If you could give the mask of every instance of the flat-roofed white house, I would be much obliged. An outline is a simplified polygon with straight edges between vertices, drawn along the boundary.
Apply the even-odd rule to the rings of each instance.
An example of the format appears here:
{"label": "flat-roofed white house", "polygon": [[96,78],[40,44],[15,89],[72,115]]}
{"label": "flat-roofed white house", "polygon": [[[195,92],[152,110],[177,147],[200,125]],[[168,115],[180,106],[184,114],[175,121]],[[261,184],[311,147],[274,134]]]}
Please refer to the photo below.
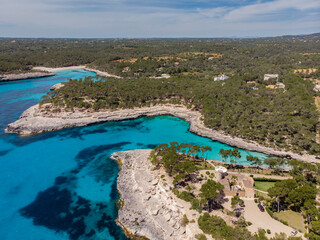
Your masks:
{"label": "flat-roofed white house", "polygon": [[278,82],[279,76],[279,74],[264,74],[264,80],[270,80],[268,79],[276,78]]}
{"label": "flat-roofed white house", "polygon": [[279,88],[285,88],[285,84],[284,84],[280,82],[279,82],[275,84],[277,85],[276,86]]}
{"label": "flat-roofed white house", "polygon": [[222,76],[214,77],[214,81],[220,81],[228,79],[229,77],[224,74],[220,75]]}
{"label": "flat-roofed white house", "polygon": [[319,92],[320,90],[320,85],[316,84],[318,85],[314,85],[316,86],[313,88],[313,91]]}

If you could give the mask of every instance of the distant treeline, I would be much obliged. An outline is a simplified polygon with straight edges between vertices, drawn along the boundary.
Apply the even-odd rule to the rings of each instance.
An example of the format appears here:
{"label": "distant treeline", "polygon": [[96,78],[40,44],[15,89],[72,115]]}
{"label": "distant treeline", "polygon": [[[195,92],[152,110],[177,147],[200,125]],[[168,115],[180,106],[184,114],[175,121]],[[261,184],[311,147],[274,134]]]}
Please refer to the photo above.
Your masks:
{"label": "distant treeline", "polygon": [[304,54],[319,52],[319,35],[311,35],[304,37],[293,37],[250,39],[15,39],[0,39],[0,74],[14,72],[29,71],[35,66],[59,67],[86,64],[98,69],[130,78],[135,78],[161,75],[163,73],[172,74],[194,74],[200,77],[211,77],[220,73],[257,75],[261,77],[265,73],[275,73],[284,74],[297,68],[319,67],[320,54]]}

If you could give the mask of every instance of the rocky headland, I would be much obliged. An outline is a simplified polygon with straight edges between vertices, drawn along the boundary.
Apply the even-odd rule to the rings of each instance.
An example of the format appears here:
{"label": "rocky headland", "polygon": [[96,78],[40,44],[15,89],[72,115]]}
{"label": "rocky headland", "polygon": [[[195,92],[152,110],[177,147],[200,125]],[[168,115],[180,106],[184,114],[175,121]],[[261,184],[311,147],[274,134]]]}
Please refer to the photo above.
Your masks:
{"label": "rocky headland", "polygon": [[117,221],[118,225],[122,227],[127,236],[132,238],[137,237],[142,239],[163,240],[181,240],[194,239],[192,229],[189,229],[188,226],[182,226],[181,222],[185,213],[184,206],[179,204],[175,196],[170,189],[169,186],[164,184],[161,179],[161,170],[153,170],[153,166],[148,158],[150,154],[151,150],[132,150],[134,151],[116,152],[111,157],[119,162],[120,170],[117,181],[117,187],[121,197],[122,205],[120,209]]}
{"label": "rocky headland", "polygon": [[50,90],[53,90],[51,91],[56,90],[64,86],[64,83],[58,83],[50,87]]}
{"label": "rocky headland", "polygon": [[0,82],[12,81],[17,80],[21,80],[35,78],[40,78],[45,77],[54,76],[55,74],[51,72],[31,72],[27,73],[11,74],[8,74],[0,76]]}
{"label": "rocky headland", "polygon": [[117,121],[136,118],[144,116],[171,115],[185,120],[190,123],[190,131],[202,136],[233,146],[251,151],[261,152],[267,154],[287,157],[290,156],[295,159],[308,162],[320,162],[315,156],[306,154],[301,154],[273,149],[273,148],[263,146],[255,142],[242,139],[242,138],[230,136],[219,131],[213,130],[205,126],[202,120],[201,112],[193,111],[182,105],[159,105],[148,107],[137,108],[129,109],[109,110],[100,111],[75,109],[74,111],[66,111],[60,108],[53,111],[51,104],[44,104],[40,108],[38,104],[29,108],[21,115],[20,119],[8,125],[6,129],[6,133],[16,133],[24,135],[56,130],[78,126],[83,126],[95,123],[110,121]]}

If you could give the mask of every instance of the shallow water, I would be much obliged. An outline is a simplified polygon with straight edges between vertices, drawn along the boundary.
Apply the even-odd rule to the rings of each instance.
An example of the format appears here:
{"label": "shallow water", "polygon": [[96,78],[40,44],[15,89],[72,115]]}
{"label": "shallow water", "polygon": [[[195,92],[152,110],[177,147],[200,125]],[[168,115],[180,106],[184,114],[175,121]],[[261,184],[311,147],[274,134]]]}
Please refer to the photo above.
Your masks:
{"label": "shallow water", "polygon": [[[69,78],[82,78],[86,76],[95,76],[95,73],[82,70],[58,71],[56,76],[29,80],[0,83],[0,170],[0,233],[1,239],[16,240],[42,239],[46,240],[69,239],[126,239],[121,230],[114,222],[117,216],[117,209],[114,203],[119,198],[116,188],[116,179],[118,171],[117,163],[108,158],[113,152],[140,148],[152,148],[161,143],[168,143],[173,141],[211,146],[212,151],[208,153],[208,158],[222,160],[218,153],[221,148],[227,149],[232,148],[227,145],[201,137],[189,132],[189,124],[181,119],[166,116],[148,117],[118,122],[110,122],[83,127],[79,127],[25,137],[20,137],[15,134],[5,134],[3,131],[7,124],[16,120],[24,110],[40,101],[42,95],[49,91],[50,86],[65,81]],[[247,165],[246,156],[251,155],[265,158],[264,154],[240,150],[242,157],[238,163]]]}

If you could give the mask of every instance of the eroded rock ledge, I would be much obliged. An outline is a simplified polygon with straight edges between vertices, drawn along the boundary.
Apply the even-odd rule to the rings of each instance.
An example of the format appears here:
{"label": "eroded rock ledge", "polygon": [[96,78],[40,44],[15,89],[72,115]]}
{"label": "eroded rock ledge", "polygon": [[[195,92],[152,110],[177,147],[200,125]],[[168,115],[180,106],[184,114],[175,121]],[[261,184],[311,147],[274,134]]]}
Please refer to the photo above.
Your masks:
{"label": "eroded rock ledge", "polygon": [[119,191],[123,202],[123,207],[119,210],[118,223],[129,236],[136,236],[154,240],[181,240],[194,239],[190,229],[181,225],[181,221],[185,213],[183,207],[179,205],[170,189],[161,182],[159,170],[152,170],[153,166],[148,158],[150,154],[151,150],[132,150],[134,151],[116,152],[111,157],[119,162],[121,169],[118,176],[117,185]]}
{"label": "eroded rock ledge", "polygon": [[21,80],[35,78],[39,78],[53,76],[56,74],[49,72],[30,72],[28,73],[13,74],[9,74],[1,76],[0,77],[0,82],[11,81],[17,80]]}
{"label": "eroded rock ledge", "polygon": [[193,111],[181,105],[158,105],[150,107],[146,107],[130,109],[123,109],[111,111],[74,110],[73,112],[61,110],[60,112],[47,111],[45,106],[39,108],[39,105],[32,106],[21,115],[20,119],[8,125],[5,131],[9,133],[28,134],[32,134],[78,126],[82,126],[95,123],[110,121],[117,121],[137,118],[143,116],[170,115],[183,119],[190,123],[190,131],[202,136],[216,140],[226,144],[251,151],[261,152],[267,154],[281,156],[290,156],[298,160],[310,162],[320,162],[315,156],[306,154],[301,155],[296,153],[276,150],[268,147],[263,146],[252,141],[245,140],[238,137],[234,137],[226,135],[222,132],[213,130],[205,126],[200,112]]}

